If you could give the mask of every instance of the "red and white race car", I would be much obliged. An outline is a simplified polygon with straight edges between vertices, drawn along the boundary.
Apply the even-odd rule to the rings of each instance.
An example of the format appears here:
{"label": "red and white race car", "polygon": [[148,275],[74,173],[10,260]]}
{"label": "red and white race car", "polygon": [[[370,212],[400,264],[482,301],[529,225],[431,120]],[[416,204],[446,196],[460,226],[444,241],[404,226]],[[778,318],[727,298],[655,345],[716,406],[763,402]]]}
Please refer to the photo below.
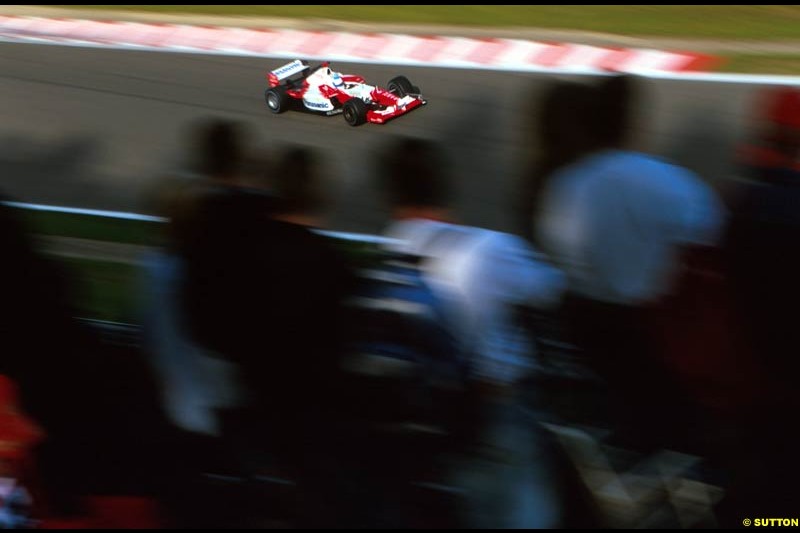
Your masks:
{"label": "red and white race car", "polygon": [[312,70],[306,62],[296,60],[268,73],[267,78],[270,86],[265,92],[265,97],[268,108],[274,113],[281,113],[290,107],[294,100],[300,100],[306,109],[328,115],[342,114],[346,122],[353,127],[367,122],[382,124],[427,103],[420,94],[419,88],[415,86],[404,76],[397,76],[388,82],[387,89],[366,84],[364,78],[354,75],[343,75],[332,70],[327,62]]}

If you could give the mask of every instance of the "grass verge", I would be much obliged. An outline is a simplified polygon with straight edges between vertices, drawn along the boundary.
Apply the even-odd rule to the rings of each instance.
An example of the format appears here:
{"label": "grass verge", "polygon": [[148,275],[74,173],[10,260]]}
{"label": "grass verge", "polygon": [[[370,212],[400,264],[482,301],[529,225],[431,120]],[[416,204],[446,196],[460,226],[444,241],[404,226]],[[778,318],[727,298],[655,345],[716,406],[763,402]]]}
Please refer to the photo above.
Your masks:
{"label": "grass verge", "polygon": [[437,5],[378,6],[362,5],[76,5],[59,7],[163,13],[183,13],[204,15],[278,17],[309,19],[316,18],[363,22],[424,24],[494,27],[532,27],[577,30],[618,34],[669,37],[742,39],[776,40],[800,38],[800,5],[573,5],[569,6],[551,5],[461,5],[457,6]]}

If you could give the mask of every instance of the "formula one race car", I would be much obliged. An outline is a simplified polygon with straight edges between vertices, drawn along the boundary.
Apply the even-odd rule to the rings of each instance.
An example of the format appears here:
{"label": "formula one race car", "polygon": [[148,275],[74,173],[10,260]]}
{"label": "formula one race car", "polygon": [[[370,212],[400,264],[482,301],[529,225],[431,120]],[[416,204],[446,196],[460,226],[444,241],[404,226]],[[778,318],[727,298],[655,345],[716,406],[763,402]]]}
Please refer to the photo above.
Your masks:
{"label": "formula one race car", "polygon": [[303,107],[326,115],[343,114],[345,121],[353,127],[368,122],[382,124],[389,120],[427,103],[420,94],[419,88],[415,86],[404,76],[397,76],[388,82],[387,89],[366,84],[364,78],[354,75],[343,75],[332,70],[327,62],[313,69],[304,61],[296,60],[268,73],[267,77],[270,87],[264,92],[267,105],[272,113],[281,113],[290,107],[294,100],[302,101]]}

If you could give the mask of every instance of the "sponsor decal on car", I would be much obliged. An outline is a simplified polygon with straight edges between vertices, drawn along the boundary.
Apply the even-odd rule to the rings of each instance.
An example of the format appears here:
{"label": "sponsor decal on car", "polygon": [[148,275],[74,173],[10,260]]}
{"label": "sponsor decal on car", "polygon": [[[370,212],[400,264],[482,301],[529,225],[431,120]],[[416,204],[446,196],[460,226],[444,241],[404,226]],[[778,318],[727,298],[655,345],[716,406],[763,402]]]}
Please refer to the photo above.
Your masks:
{"label": "sponsor decal on car", "polygon": [[327,102],[320,103],[316,102],[308,101],[304,101],[305,106],[311,108],[327,110],[331,107],[331,104]]}
{"label": "sponsor decal on car", "polygon": [[299,60],[292,61],[293,62],[283,66],[271,72],[276,75],[280,81],[296,73],[300,72],[304,70],[308,67]]}

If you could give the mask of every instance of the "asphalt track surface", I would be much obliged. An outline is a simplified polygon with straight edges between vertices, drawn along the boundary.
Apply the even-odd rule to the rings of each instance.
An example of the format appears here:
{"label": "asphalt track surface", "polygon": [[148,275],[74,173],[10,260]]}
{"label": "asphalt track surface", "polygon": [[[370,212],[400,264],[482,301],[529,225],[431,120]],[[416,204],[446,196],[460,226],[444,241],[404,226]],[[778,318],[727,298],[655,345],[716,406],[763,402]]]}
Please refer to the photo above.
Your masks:
{"label": "asphalt track surface", "polygon": [[[429,104],[385,125],[348,126],[341,116],[328,117],[300,112],[271,115],[264,104],[265,73],[288,60],[193,54],[100,49],[49,45],[0,43],[0,189],[25,202],[150,213],[146,193],[167,173],[185,167],[190,152],[187,137],[193,124],[208,116],[221,116],[249,123],[256,143],[268,149],[295,143],[319,148],[335,203],[330,216],[333,229],[373,233],[380,231],[388,216],[376,188],[374,155],[394,135],[418,136],[443,142],[454,187],[454,212],[465,222],[502,230],[515,230],[511,207],[528,158],[539,149],[531,126],[540,94],[555,76],[548,74],[334,63],[333,67],[343,72],[363,75],[370,83],[383,85],[395,75],[403,74],[420,87]],[[639,147],[673,159],[695,170],[716,185],[731,176],[732,148],[745,137],[754,84],[644,79],[635,134]]]}

